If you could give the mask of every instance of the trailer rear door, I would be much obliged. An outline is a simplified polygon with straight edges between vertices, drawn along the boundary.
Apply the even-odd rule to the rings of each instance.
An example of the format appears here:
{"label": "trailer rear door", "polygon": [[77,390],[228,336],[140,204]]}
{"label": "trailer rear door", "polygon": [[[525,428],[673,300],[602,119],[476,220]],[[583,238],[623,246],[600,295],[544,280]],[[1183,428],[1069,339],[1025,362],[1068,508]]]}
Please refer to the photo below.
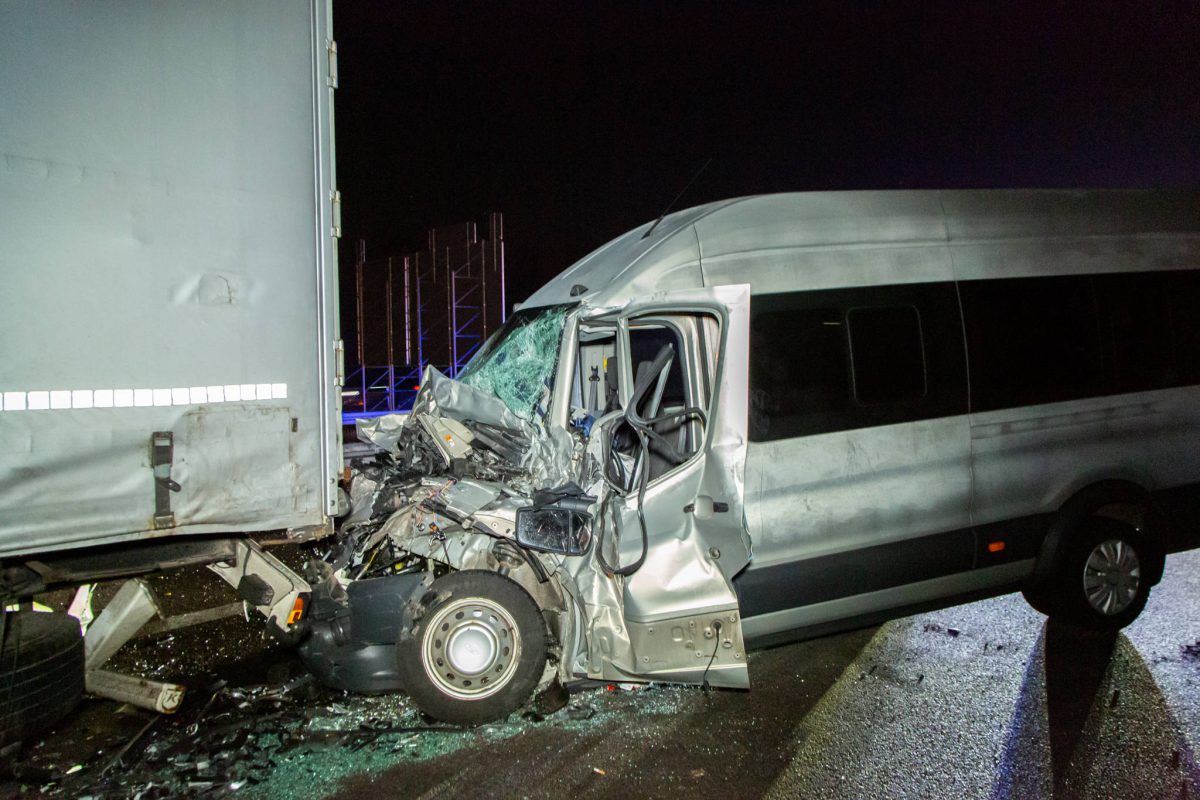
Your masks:
{"label": "trailer rear door", "polygon": [[253,3],[108,1],[45,3],[18,0],[0,5],[0,465],[0,557],[172,534],[279,529],[322,525],[335,508],[340,455],[340,408],[332,96],[336,75],[328,1],[257,0]]}

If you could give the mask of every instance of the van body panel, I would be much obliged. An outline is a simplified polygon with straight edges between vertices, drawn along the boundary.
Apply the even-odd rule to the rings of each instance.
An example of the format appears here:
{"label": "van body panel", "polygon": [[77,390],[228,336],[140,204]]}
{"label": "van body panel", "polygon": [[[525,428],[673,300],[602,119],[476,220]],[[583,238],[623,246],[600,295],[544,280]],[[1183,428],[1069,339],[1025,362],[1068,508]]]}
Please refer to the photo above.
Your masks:
{"label": "van body panel", "polygon": [[648,223],[617,238],[580,260],[537,291],[518,308],[585,301],[594,308],[619,307],[659,292],[703,286],[699,269],[701,253],[692,222],[735,201],[724,201],[679,212],[668,217],[658,226]]}
{"label": "van body panel", "polygon": [[971,415],[971,445],[974,486],[972,518],[979,525],[1057,510],[1069,497],[1087,485],[1108,479],[1123,479],[1152,491],[1197,481],[1197,459],[1200,452],[1200,386],[993,411]]}
{"label": "van body panel", "polygon": [[[983,240],[1052,239],[1062,237],[1151,237],[1162,234],[1184,234],[1195,238],[1200,217],[1200,195],[1192,191],[1130,190],[957,190],[936,192],[943,210],[947,235],[952,241]],[[1046,264],[1042,270],[1058,270],[1057,265]]]}
{"label": "van body panel", "polygon": [[874,591],[747,617],[743,627],[746,639],[751,642],[775,634],[849,620],[877,612],[919,604],[934,600],[956,597],[991,588],[1015,586],[1031,574],[1035,563],[1032,558],[1006,564],[949,575]]}
{"label": "van body panel", "polygon": [[847,287],[939,282],[953,280],[953,271],[948,252],[943,245],[914,244],[901,246],[884,245],[850,249],[845,247],[815,248],[783,248],[757,252],[745,252],[705,258],[702,266],[706,285],[719,285],[732,281],[750,281],[756,295],[795,291],[797,274],[804,274],[803,289],[814,291]]}
{"label": "van body panel", "polygon": [[947,418],[750,444],[747,460],[747,514],[755,555],[752,569],[920,537],[928,533],[969,529],[970,457],[969,430],[965,416]]}
{"label": "van body panel", "polygon": [[1137,264],[1140,271],[1161,271],[1194,268],[1200,261],[1200,236],[1170,233],[1135,236],[1071,236],[1045,240],[950,243],[945,247],[953,262],[955,276],[962,281],[995,278],[1013,278],[1049,275],[1077,275],[1128,272],[1131,264]]}
{"label": "van body panel", "polygon": [[851,191],[764,195],[743,198],[715,213],[701,217],[694,222],[705,260],[743,253],[761,253],[768,250],[854,248],[864,245],[877,247],[946,241],[947,234],[940,192],[923,191],[871,192]]}
{"label": "van body panel", "polygon": [[[894,263],[898,268],[889,275],[876,272],[870,283],[897,283],[943,279],[940,265],[952,256],[957,279],[1077,272],[1196,268],[1200,251],[1200,196],[1188,191],[968,190],[814,192],[752,196],[712,203],[667,215],[645,241],[641,238],[651,223],[632,230],[584,257],[537,291],[522,307],[577,301],[603,306],[634,298],[627,285],[653,286],[657,277],[678,267],[678,260],[659,261],[657,255],[679,248],[698,251],[707,286],[747,280],[735,273],[746,254],[764,271],[753,284],[755,293],[855,285],[835,279],[837,268],[860,269],[872,249],[885,251],[878,264]],[[569,294],[575,284],[588,287],[583,294]],[[927,267],[922,252],[937,263]],[[819,268],[812,275],[805,263]]]}

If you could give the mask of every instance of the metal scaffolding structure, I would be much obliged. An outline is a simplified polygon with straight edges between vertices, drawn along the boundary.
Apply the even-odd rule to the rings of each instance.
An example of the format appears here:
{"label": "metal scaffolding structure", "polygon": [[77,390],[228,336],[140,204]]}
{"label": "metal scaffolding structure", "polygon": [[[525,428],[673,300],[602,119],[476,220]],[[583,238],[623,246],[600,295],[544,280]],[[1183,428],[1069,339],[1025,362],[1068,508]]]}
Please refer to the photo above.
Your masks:
{"label": "metal scaffolding structure", "polygon": [[479,241],[475,223],[467,223],[430,230],[427,249],[410,255],[367,261],[365,242],[359,241],[355,266],[356,368],[349,373],[344,391],[344,407],[348,416],[405,410],[410,408],[425,367],[431,365],[450,376],[456,376],[488,337],[506,318],[504,247],[502,214],[489,214],[489,237]]}

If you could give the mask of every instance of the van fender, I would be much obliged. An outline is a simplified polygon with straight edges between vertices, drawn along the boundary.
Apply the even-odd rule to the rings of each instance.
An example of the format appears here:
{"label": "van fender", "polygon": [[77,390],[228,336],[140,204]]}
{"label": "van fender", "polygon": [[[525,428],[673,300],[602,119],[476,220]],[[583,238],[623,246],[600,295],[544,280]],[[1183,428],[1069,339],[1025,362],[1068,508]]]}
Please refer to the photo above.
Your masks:
{"label": "van fender", "polygon": [[[1056,512],[1043,542],[1033,574],[1033,582],[1038,583],[1050,578],[1058,569],[1073,536],[1085,519],[1096,515],[1114,519],[1135,527],[1159,545],[1161,553],[1168,519],[1156,508],[1150,493],[1140,485],[1127,480],[1109,479],[1092,483],[1073,494]],[[1152,586],[1161,580],[1165,559],[1161,556],[1148,567],[1147,576]]]}

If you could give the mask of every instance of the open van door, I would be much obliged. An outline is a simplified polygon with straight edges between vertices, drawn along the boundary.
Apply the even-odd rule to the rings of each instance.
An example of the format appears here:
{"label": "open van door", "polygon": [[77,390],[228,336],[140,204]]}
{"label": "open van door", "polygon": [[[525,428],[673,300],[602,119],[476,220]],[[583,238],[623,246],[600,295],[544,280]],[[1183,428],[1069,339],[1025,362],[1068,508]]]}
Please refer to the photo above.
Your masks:
{"label": "open van door", "polygon": [[731,579],[749,563],[751,549],[742,507],[747,433],[747,412],[749,284],[664,293],[624,308],[616,318],[616,356],[620,406],[625,416],[606,417],[601,431],[606,447],[605,471],[609,486],[624,486],[610,494],[606,520],[618,534],[601,541],[600,555],[615,574],[624,576],[623,608],[639,678],[744,688],[749,686],[740,612]]}

